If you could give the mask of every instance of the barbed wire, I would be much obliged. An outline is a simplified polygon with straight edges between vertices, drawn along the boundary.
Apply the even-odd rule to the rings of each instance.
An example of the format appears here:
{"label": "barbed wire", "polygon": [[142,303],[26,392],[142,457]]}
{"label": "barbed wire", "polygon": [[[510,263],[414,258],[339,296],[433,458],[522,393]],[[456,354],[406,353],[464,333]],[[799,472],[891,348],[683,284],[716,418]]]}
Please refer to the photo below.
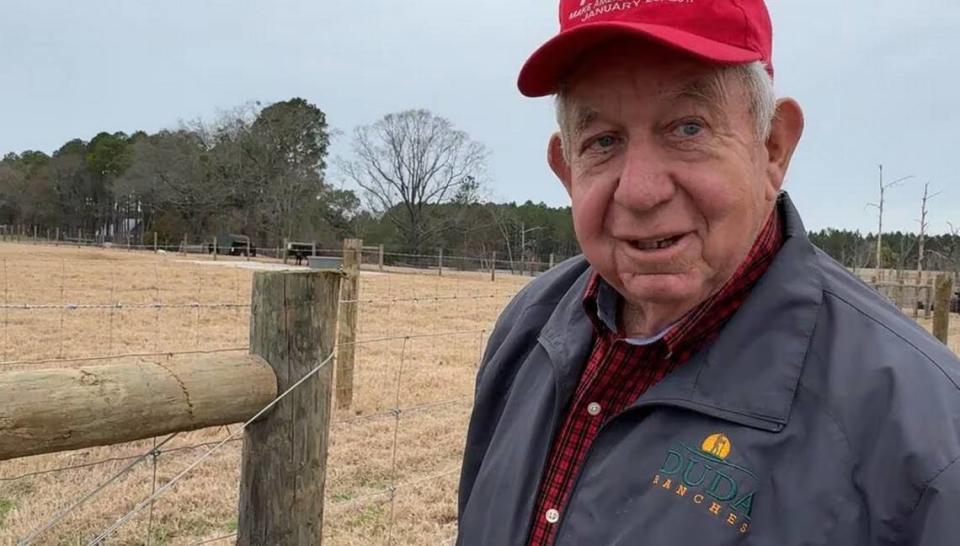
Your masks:
{"label": "barbed wire", "polygon": [[[158,450],[172,438],[175,434],[146,453],[131,459],[131,463],[97,488],[73,503],[37,532],[32,533],[20,543],[26,545],[31,543],[33,539],[54,526],[144,459],[152,456],[154,460],[163,454],[202,447],[210,447],[206,453],[162,486],[154,489],[151,494],[90,542],[88,546],[100,544],[108,537],[137,513],[146,507],[152,507],[157,498],[228,442],[240,440],[236,436],[250,424],[288,395],[330,362],[335,354],[335,348],[328,357],[251,418],[243,423],[238,430],[230,433],[224,440],[166,450]],[[448,332],[440,334],[393,336],[403,340],[395,394],[395,409],[388,413],[396,418],[393,438],[391,472],[394,481],[387,490],[369,496],[391,493],[391,519],[390,524],[391,542],[395,519],[395,493],[398,487],[396,483],[398,474],[399,422],[402,414],[434,408],[461,402],[469,398],[465,397],[404,408],[400,408],[400,399],[407,341],[411,339],[432,337],[452,334]],[[49,469],[14,477],[18,479],[64,471],[59,469]],[[453,471],[449,471],[436,476],[405,483],[405,485],[420,483],[448,475]],[[73,466],[78,467],[95,466],[96,462]],[[124,458],[112,458],[120,461]],[[13,481],[9,478],[2,481]]]}
{"label": "barbed wire", "polygon": [[[0,476],[0,483],[7,483],[19,481],[30,478],[41,477],[48,475],[84,469],[119,462],[124,462],[139,458],[144,454],[137,454],[135,455],[105,458],[95,461],[35,471],[28,472],[12,476]],[[214,445],[219,442],[206,442],[202,443],[165,449],[154,448],[158,456],[168,455],[186,451],[190,451]],[[232,439],[231,442],[238,442],[243,440],[243,436]]]}
{"label": "barbed wire", "polygon": [[238,433],[244,431],[249,425],[275,406],[301,385],[314,376],[330,362],[336,353],[335,347],[328,357],[298,380],[255,414],[254,416],[243,422],[237,432],[231,432],[228,437],[212,447],[203,455],[159,488],[152,494],[136,505],[129,511],[87,544],[87,546],[94,546],[100,544],[108,537],[146,506],[153,503],[160,496],[195,468],[204,462]]}
{"label": "barbed wire", "polygon": [[389,341],[395,341],[409,339],[422,339],[481,333],[485,332],[485,329],[473,329],[469,330],[461,330],[430,333],[416,334],[410,334],[362,339],[351,343],[354,344],[368,344]]}
{"label": "barbed wire", "polygon": [[235,532],[227,535],[220,536],[212,539],[203,540],[198,542],[191,543],[190,546],[200,546],[217,542],[224,540],[232,539],[237,537],[237,533]]}
{"label": "barbed wire", "polygon": [[441,479],[451,475],[459,473],[461,469],[460,464],[447,469],[443,472],[425,477],[396,484],[392,484],[388,487],[376,492],[366,494],[341,501],[335,501],[331,503],[331,507],[343,507],[364,502],[376,498],[388,495],[393,495],[399,490]]}
{"label": "barbed wire", "polygon": [[476,296],[467,296],[459,295],[447,296],[425,297],[391,298],[364,299],[356,300],[340,300],[339,303],[344,304],[367,304],[382,303],[386,304],[399,303],[432,303],[442,301],[469,301],[512,297],[517,294],[515,293],[498,293]]}
{"label": "barbed wire", "polygon": [[[369,500],[388,495],[395,495],[397,491],[452,476],[460,473],[460,465],[449,468],[439,473],[393,485],[383,490],[367,494],[341,501],[334,501],[329,503],[331,508],[342,509],[355,504],[360,504]],[[237,537],[237,533],[232,533],[225,535],[190,543],[190,546],[201,546],[205,544],[209,544],[223,540],[229,540]],[[443,544],[449,544],[456,540],[457,536],[455,534],[452,538],[444,539]],[[323,538],[330,538],[329,534]]]}
{"label": "barbed wire", "polygon": [[408,337],[403,340],[397,376],[397,381],[395,399],[395,406],[396,410],[394,414],[395,418],[391,462],[391,472],[392,484],[390,490],[390,512],[388,544],[392,544],[395,518],[395,496],[397,476],[397,464],[398,442],[401,415],[400,406],[400,398],[402,390],[402,376],[404,368],[405,359]]}
{"label": "barbed wire", "polygon": [[[385,494],[391,494],[391,519],[390,524],[391,542],[395,521],[395,494],[398,488],[428,481],[452,474],[456,469],[426,478],[406,482],[402,484],[396,483],[398,477],[399,421],[402,415],[466,401],[471,397],[460,397],[453,399],[407,407],[400,407],[400,397],[407,342],[413,339],[420,339],[461,334],[482,333],[486,330],[468,330],[464,331],[442,332],[384,337],[358,341],[359,344],[390,340],[403,340],[404,345],[401,349],[401,364],[398,370],[395,398],[395,409],[384,413],[395,417],[396,421],[394,431],[392,464],[393,484],[383,491],[352,499],[353,502]],[[152,455],[154,459],[168,453],[204,447],[210,448],[207,452],[170,481],[159,488],[155,488],[150,495],[92,541],[90,545],[99,544],[133,516],[145,507],[151,507],[157,498],[194,468],[200,464],[228,442],[241,440],[234,437],[254,420],[327,364],[335,352],[316,368],[305,376],[252,418],[243,424],[239,430],[232,433],[224,440],[166,450],[152,449],[145,454],[132,458],[114,458],[72,466],[77,469],[107,462],[125,460],[141,461]],[[52,527],[95,495],[117,478],[113,477],[91,493],[89,497],[83,497],[48,524]],[[10,481],[31,476],[37,476],[67,470],[69,466],[62,469],[52,469],[24,474],[2,480]],[[368,415],[348,421],[355,421],[374,416]],[[210,351],[189,351],[190,354]],[[344,424],[349,420],[342,420],[336,424]],[[131,464],[120,472],[127,472]]]}
{"label": "barbed wire", "polygon": [[156,451],[157,447],[164,445],[176,437],[180,433],[173,433],[151,450],[141,455],[94,489],[80,497],[66,508],[60,512],[45,524],[38,527],[29,533],[22,539],[18,540],[18,546],[28,546],[35,539],[62,521],[81,506],[94,497],[141,462],[152,456],[156,458]]}
{"label": "barbed wire", "polygon": [[452,405],[473,400],[473,396],[469,395],[446,400],[438,402],[425,403],[420,405],[382,411],[338,420],[332,423],[333,426],[341,426],[358,422],[373,420],[391,416],[395,416],[399,413],[405,415],[413,414],[424,411]]}
{"label": "barbed wire", "polygon": [[[236,310],[238,314],[243,309],[248,309],[252,305],[238,302],[202,303],[198,300],[203,287],[202,266],[197,268],[197,301],[181,303],[162,303],[159,293],[160,287],[158,262],[154,262],[156,285],[142,291],[157,291],[154,303],[69,303],[64,296],[66,260],[60,260],[62,267],[60,287],[62,304],[10,303],[6,288],[0,311],[44,309],[61,311],[61,353],[57,358],[22,361],[0,362],[0,366],[52,363],[88,362],[130,357],[156,357],[241,351],[247,351],[250,347],[234,347],[206,350],[174,351],[158,351],[159,340],[154,338],[154,352],[134,352],[101,356],[70,358],[63,356],[63,316],[70,311],[89,309],[110,310],[111,338],[106,345],[113,347],[112,333],[113,313],[125,309],[155,309],[158,321],[161,309],[195,309],[197,313],[195,329],[198,347],[201,334],[200,310],[219,308]],[[390,495],[390,541],[393,542],[396,522],[396,493],[398,489],[449,476],[458,471],[459,467],[428,477],[398,483],[401,475],[400,441],[399,426],[403,417],[471,401],[473,395],[403,407],[400,403],[409,341],[413,340],[465,335],[480,334],[480,351],[486,329],[467,329],[438,332],[400,334],[354,340],[352,344],[359,345],[395,341],[403,341],[397,375],[397,385],[393,409],[336,421],[330,424],[337,426],[345,426],[362,420],[390,417],[395,418],[391,459],[391,484],[387,489],[343,502],[332,502],[335,507],[379,496]],[[161,456],[178,451],[208,448],[206,452],[172,480],[159,487],[153,482],[149,495],[91,541],[90,545],[99,544],[142,510],[153,509],[154,502],[179,480],[229,442],[242,441],[235,435],[243,432],[249,421],[241,426],[239,431],[231,433],[225,440],[169,449],[153,449],[142,455],[127,457],[117,457],[59,468],[42,470],[5,478],[0,478],[0,482],[7,482],[117,462],[138,461],[145,455],[152,458],[155,463]],[[437,304],[438,311],[443,303],[466,301],[476,301],[480,310],[482,300],[512,297],[514,293],[496,293],[467,296],[459,294],[459,277],[453,274],[452,279],[458,279],[457,294],[450,296],[441,295],[439,285],[424,291],[429,292],[436,288],[436,296],[419,295],[414,297],[400,296],[396,297],[341,300],[340,304],[371,304],[382,303],[390,306],[403,303],[424,304]],[[265,411],[303,381],[316,372],[328,362],[329,358],[261,411]],[[205,544],[235,537],[234,533],[196,543]],[[240,273],[238,268],[236,287],[237,299],[240,299]],[[342,248],[330,252],[342,256]],[[114,285],[111,281],[110,292],[113,301]],[[454,261],[457,257],[445,256],[445,260]],[[456,268],[450,267],[451,272],[460,273]],[[116,244],[114,250],[125,248]],[[152,523],[147,528],[149,538]],[[392,289],[388,283],[388,291]]]}

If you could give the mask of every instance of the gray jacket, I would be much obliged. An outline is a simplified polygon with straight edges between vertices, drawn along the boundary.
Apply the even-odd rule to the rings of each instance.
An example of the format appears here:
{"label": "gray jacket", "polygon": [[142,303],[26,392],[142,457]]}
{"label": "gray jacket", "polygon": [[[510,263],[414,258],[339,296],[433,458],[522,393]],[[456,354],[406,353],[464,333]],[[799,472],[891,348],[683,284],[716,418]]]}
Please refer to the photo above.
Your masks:
{"label": "gray jacket", "polygon": [[[779,203],[786,227],[784,244],[771,266],[715,341],[641,396],[627,411],[607,421],[599,431],[559,523],[556,545],[716,546],[737,544],[773,546],[826,545],[960,545],[960,363],[948,349],[810,243],[796,211],[785,193]],[[581,257],[567,261],[529,284],[504,311],[489,342],[477,380],[476,401],[469,429],[459,492],[459,546],[505,546],[526,544],[539,483],[552,442],[591,348],[594,330],[580,303],[591,269]]]}

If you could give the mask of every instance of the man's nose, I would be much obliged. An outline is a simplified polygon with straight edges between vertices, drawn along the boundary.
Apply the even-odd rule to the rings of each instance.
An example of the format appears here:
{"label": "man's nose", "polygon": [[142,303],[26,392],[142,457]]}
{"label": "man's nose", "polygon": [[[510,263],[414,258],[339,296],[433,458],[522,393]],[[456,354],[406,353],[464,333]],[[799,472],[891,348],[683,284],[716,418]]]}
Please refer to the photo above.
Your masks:
{"label": "man's nose", "polygon": [[666,164],[649,143],[637,142],[631,144],[625,152],[623,167],[614,196],[614,201],[619,205],[629,209],[640,210],[651,210],[669,201],[674,195],[676,191],[676,186],[670,175]]}

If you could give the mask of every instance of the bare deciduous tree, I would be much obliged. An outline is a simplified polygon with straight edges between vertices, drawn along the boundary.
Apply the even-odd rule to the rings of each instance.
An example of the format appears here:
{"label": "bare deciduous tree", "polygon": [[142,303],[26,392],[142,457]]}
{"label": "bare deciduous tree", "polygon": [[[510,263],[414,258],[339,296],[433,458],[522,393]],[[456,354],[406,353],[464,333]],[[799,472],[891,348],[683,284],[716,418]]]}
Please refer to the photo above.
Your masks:
{"label": "bare deciduous tree", "polygon": [[925,250],[925,240],[926,230],[928,226],[927,217],[928,212],[927,205],[929,200],[937,196],[943,192],[938,192],[932,195],[928,195],[929,189],[929,183],[925,183],[921,209],[921,218],[919,219],[920,229],[918,243],[917,283],[922,284],[923,267]]}
{"label": "bare deciduous tree", "polygon": [[371,207],[390,218],[410,251],[419,252],[427,246],[430,237],[443,226],[432,225],[429,215],[429,206],[450,201],[464,194],[461,190],[468,184],[473,192],[484,172],[488,152],[482,144],[472,140],[465,132],[455,129],[449,121],[426,110],[410,110],[388,115],[371,125],[357,128],[353,140],[353,160],[338,160],[338,166],[344,175],[363,189]]}
{"label": "bare deciduous tree", "polygon": [[913,177],[913,175],[906,176],[885,184],[883,178],[883,167],[882,163],[879,167],[880,178],[879,183],[879,203],[868,203],[867,207],[874,207],[878,209],[878,227],[876,253],[876,272],[878,280],[882,280],[883,276],[882,253],[883,216],[885,200],[885,191],[894,186]]}

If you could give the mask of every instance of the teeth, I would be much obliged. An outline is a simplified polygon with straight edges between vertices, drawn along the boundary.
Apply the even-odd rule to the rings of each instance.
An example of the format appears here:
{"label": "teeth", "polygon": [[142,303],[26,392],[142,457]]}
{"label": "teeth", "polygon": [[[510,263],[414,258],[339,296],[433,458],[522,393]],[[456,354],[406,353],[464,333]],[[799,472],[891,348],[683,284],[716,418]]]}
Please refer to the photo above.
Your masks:
{"label": "teeth", "polygon": [[650,242],[637,241],[634,243],[636,247],[642,250],[651,250],[668,248],[673,245],[677,240],[676,236],[671,238],[661,239],[656,241]]}

